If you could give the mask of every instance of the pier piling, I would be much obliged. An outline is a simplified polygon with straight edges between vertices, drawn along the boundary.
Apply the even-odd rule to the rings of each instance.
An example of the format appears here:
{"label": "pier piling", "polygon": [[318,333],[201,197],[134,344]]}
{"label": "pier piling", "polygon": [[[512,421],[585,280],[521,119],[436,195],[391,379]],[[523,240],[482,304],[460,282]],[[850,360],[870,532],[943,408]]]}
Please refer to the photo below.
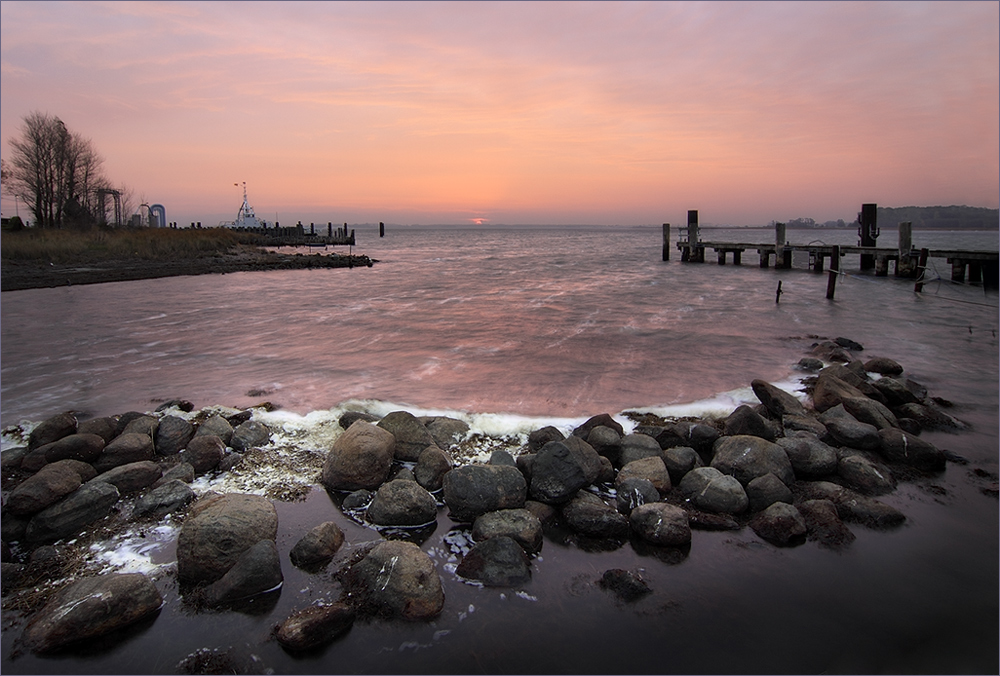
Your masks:
{"label": "pier piling", "polygon": [[662,226],[663,230],[663,236],[662,259],[664,261],[669,261],[670,241],[670,224],[665,222]]}

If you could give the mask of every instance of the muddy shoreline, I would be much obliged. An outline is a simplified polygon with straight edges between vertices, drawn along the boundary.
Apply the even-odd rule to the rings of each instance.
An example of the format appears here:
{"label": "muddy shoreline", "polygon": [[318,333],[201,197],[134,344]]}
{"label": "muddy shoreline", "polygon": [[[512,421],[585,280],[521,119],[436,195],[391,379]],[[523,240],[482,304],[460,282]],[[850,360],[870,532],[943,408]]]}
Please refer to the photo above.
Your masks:
{"label": "muddy shoreline", "polygon": [[362,255],[318,254],[308,255],[279,253],[250,248],[246,248],[235,252],[184,259],[158,260],[125,259],[59,264],[43,261],[4,260],[0,266],[0,288],[2,292],[42,288],[194,275],[273,270],[358,267],[371,267],[375,261]]}

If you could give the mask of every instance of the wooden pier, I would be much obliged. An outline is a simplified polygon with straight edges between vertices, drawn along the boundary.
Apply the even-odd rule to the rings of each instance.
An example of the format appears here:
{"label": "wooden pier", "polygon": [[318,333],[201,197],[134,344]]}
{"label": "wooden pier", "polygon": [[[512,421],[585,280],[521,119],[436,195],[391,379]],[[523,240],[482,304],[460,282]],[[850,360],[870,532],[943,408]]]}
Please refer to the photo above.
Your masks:
{"label": "wooden pier", "polygon": [[[255,243],[264,246],[299,246],[322,247],[339,245],[350,246],[355,245],[355,231],[352,229],[348,231],[347,224],[334,228],[333,224],[328,222],[325,236],[317,232],[316,224],[311,223],[307,231],[301,222],[292,227],[281,227],[276,222],[275,227],[265,228],[234,228],[235,230],[257,236]],[[322,224],[319,231],[322,232]]]}
{"label": "wooden pier", "polygon": [[[896,248],[877,247],[873,244],[879,232],[874,224],[874,205],[864,205],[861,221],[862,240],[865,245],[853,246],[818,244],[791,244],[786,240],[785,223],[775,224],[775,239],[773,243],[744,243],[700,241],[697,211],[689,211],[686,238],[678,241],[676,245],[683,262],[705,262],[707,249],[715,252],[718,265],[725,265],[730,254],[734,265],[741,265],[744,251],[756,251],[759,255],[761,268],[771,267],[772,256],[775,269],[791,269],[793,252],[806,252],[809,257],[809,269],[822,274],[828,261],[830,270],[841,271],[841,258],[847,255],[859,255],[861,272],[874,270],[875,276],[884,277],[889,275],[890,263],[895,267],[895,277],[914,278],[920,277],[930,258],[945,259],[952,267],[951,280],[957,282],[981,283],[987,288],[997,289],[1000,284],[1000,258],[997,251],[984,251],[919,249],[912,246],[912,226],[909,222],[899,223],[899,242]],[[664,224],[663,260],[669,260],[669,224]]]}

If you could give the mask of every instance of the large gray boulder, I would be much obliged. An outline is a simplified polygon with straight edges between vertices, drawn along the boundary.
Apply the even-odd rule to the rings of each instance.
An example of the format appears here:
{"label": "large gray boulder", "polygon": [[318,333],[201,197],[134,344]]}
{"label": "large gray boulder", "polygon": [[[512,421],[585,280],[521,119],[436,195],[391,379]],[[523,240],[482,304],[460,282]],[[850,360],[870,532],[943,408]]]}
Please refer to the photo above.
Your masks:
{"label": "large gray boulder", "polygon": [[830,482],[817,481],[800,484],[803,499],[828,500],[836,506],[838,514],[842,520],[877,528],[887,528],[897,526],[907,519],[902,512],[873,498],[862,495],[857,492]]}
{"label": "large gray boulder", "polygon": [[897,429],[882,429],[878,433],[880,443],[879,451],[887,460],[911,466],[920,469],[930,471],[940,471],[945,468],[946,460],[944,453],[931,443],[918,437],[906,433]]}
{"label": "large gray boulder", "polygon": [[120,496],[118,489],[113,485],[101,482],[93,484],[88,483],[54,504],[35,514],[28,523],[24,537],[30,542],[40,542],[56,540],[77,534],[85,527],[107,516]]}
{"label": "large gray boulder", "polygon": [[438,491],[442,488],[445,474],[452,469],[454,463],[448,453],[436,446],[429,446],[421,452],[413,471],[415,480],[425,489],[432,492]]}
{"label": "large gray boulder", "polygon": [[660,501],[661,497],[660,493],[650,481],[644,478],[632,477],[616,482],[616,502],[618,511],[622,514],[628,516],[633,509],[643,504]]}
{"label": "large gray boulder", "polygon": [[90,481],[95,482],[101,481],[115,485],[118,489],[120,494],[124,495],[142,490],[150,486],[162,476],[162,469],[157,463],[150,461],[142,461],[124,465],[120,465],[98,475]]}
{"label": "large gray boulder", "polygon": [[43,467],[36,473],[25,480],[10,493],[5,508],[15,515],[26,516],[39,512],[77,490],[82,484],[81,476],[72,463],[61,461]]}
{"label": "large gray boulder", "polygon": [[224,445],[228,446],[233,434],[233,428],[228,420],[219,415],[213,415],[199,425],[196,430],[195,437],[209,435],[217,436],[221,439]]}
{"label": "large gray boulder", "polygon": [[129,420],[124,426],[119,434],[144,434],[148,436],[152,439],[154,438],[159,424],[159,418],[151,415],[143,414]]}
{"label": "large gray boulder", "polygon": [[414,481],[397,479],[384,484],[376,491],[367,511],[368,518],[371,523],[382,526],[422,526],[435,521],[437,516],[437,504],[429,492]]}
{"label": "large gray boulder", "polygon": [[734,476],[724,474],[714,467],[695,468],[683,478],[679,486],[682,495],[690,499],[691,503],[700,510],[721,514],[736,514],[744,512],[750,503],[743,486]]}
{"label": "large gray boulder", "polygon": [[144,574],[113,574],[82,578],[58,591],[42,609],[27,624],[22,636],[23,643],[35,653],[48,653],[75,643],[92,639],[129,626],[157,612],[163,604],[163,599],[153,583]]}
{"label": "large gray boulder", "polygon": [[47,419],[34,428],[29,436],[28,449],[33,450],[58,440],[68,435],[76,433],[78,422],[75,416],[69,412],[58,414]]}
{"label": "large gray boulder", "polygon": [[344,603],[339,602],[328,605],[310,606],[292,614],[276,629],[275,638],[282,647],[292,652],[308,651],[328,644],[347,632],[353,625],[356,614],[354,608]]}
{"label": "large gray boulder", "polygon": [[790,489],[774,475],[770,473],[752,480],[747,486],[746,491],[749,502],[750,512],[759,512],[777,502],[792,503],[793,497]]}
{"label": "large gray boulder", "polygon": [[178,576],[182,583],[214,582],[222,577],[246,551],[263,539],[275,540],[277,530],[277,515],[274,505],[268,500],[260,496],[240,494],[227,494],[208,498],[194,505],[184,522],[177,540],[177,556]]}
{"label": "large gray boulder", "polygon": [[891,359],[884,357],[875,357],[865,362],[864,366],[866,371],[888,376],[893,376],[902,374],[904,369],[899,363]]}
{"label": "large gray boulder", "polygon": [[694,448],[687,446],[676,446],[664,449],[662,458],[671,480],[672,485],[678,484],[687,473],[696,468],[704,466],[704,463],[700,455],[696,452]]}
{"label": "large gray boulder", "polygon": [[180,511],[193,501],[195,497],[194,491],[184,482],[178,479],[173,479],[151,489],[137,500],[132,513],[133,518],[153,517],[158,518],[170,513]]}
{"label": "large gray boulder", "polygon": [[856,398],[866,396],[862,391],[838,377],[822,372],[818,377],[812,395],[813,406],[816,411],[823,412],[842,403],[845,398]]}
{"label": "large gray boulder", "polygon": [[344,575],[345,588],[360,608],[370,613],[409,620],[429,620],[439,615],[444,605],[444,593],[440,577],[431,558],[415,544],[403,541],[385,541],[378,544],[360,561],[349,568]]}
{"label": "large gray boulder", "polygon": [[271,433],[269,428],[261,422],[253,420],[248,420],[238,425],[234,430],[229,444],[235,451],[244,452],[265,445],[269,442]]}
{"label": "large gray boulder", "polygon": [[777,419],[781,419],[786,415],[805,416],[806,410],[802,403],[793,395],[761,379],[754,379],[751,383],[751,387],[757,397],[772,415]]}
{"label": "large gray boulder", "polygon": [[660,455],[656,455],[632,461],[622,467],[617,476],[615,482],[616,487],[626,480],[632,478],[644,479],[650,481],[662,497],[668,494],[672,488],[671,478],[663,459]]}
{"label": "large gray boulder", "polygon": [[559,504],[571,498],[576,491],[594,482],[601,474],[601,465],[598,454],[588,444],[578,437],[572,437],[563,441],[549,442],[538,451],[531,466],[531,481],[529,492],[532,499],[551,504]]}
{"label": "large gray boulder", "polygon": [[106,444],[105,440],[97,434],[82,433],[74,433],[44,446],[47,463],[52,463],[65,459],[72,459],[90,463],[96,459],[102,452]]}
{"label": "large gray boulder", "polygon": [[180,455],[181,459],[193,467],[196,475],[202,475],[218,467],[225,454],[226,445],[222,438],[216,435],[207,433],[203,434],[196,434],[188,443],[185,449]]}
{"label": "large gray boulder", "polygon": [[167,415],[161,419],[154,438],[155,452],[161,455],[174,455],[184,449],[195,433],[195,428],[193,424],[183,418]]}
{"label": "large gray boulder", "polygon": [[104,440],[105,444],[109,442],[116,436],[117,422],[113,417],[101,417],[79,422],[76,432],[80,434],[95,434],[99,436]]}
{"label": "large gray boulder", "polygon": [[455,572],[463,578],[475,580],[492,587],[510,587],[524,584],[530,580],[530,562],[523,548],[512,537],[501,535],[475,544],[458,565]]}
{"label": "large gray boulder", "polygon": [[750,522],[750,528],[762,538],[773,544],[784,546],[790,545],[803,540],[807,532],[806,522],[796,507],[783,502],[776,502],[763,511],[757,514]]}
{"label": "large gray boulder", "polygon": [[794,471],[786,453],[782,447],[759,437],[746,435],[721,437],[714,445],[714,453],[711,466],[726,474],[732,475],[744,486],[757,477],[772,473],[788,486],[794,482]]}
{"label": "large gray boulder", "polygon": [[796,476],[804,478],[816,478],[836,473],[838,465],[838,459],[836,450],[822,441],[813,434],[806,432],[799,432],[779,439],[776,443],[783,448],[792,466]]}
{"label": "large gray boulder", "polygon": [[843,549],[855,540],[855,536],[842,521],[833,502],[826,500],[813,499],[802,502],[797,507],[805,522],[807,527],[809,539],[818,541],[821,546],[836,550]]}
{"label": "large gray boulder", "polygon": [[747,405],[740,405],[724,420],[724,431],[727,436],[746,435],[759,437],[773,442],[776,437],[775,431],[768,421]]}
{"label": "large gray boulder", "polygon": [[136,433],[123,433],[107,444],[100,455],[92,463],[98,473],[102,473],[114,467],[135,462],[154,459],[154,451],[152,438],[148,434]]}
{"label": "large gray boulder", "polygon": [[480,516],[474,521],[472,534],[473,538],[477,543],[490,539],[503,536],[512,538],[516,542],[528,553],[537,553],[541,549],[543,542],[543,534],[541,522],[530,510],[523,509],[505,509],[487,513]]}
{"label": "large gray boulder", "polygon": [[445,475],[443,485],[443,498],[449,509],[451,518],[456,521],[474,522],[476,518],[485,513],[503,509],[515,509],[524,507],[527,491],[527,485],[523,476],[517,468],[501,465],[467,465],[451,470]]}
{"label": "large gray boulder", "polygon": [[415,416],[405,411],[395,411],[388,414],[378,422],[378,426],[392,434],[395,441],[394,451],[396,459],[404,461],[417,461],[421,453],[429,446],[435,445],[435,439],[427,428]]}
{"label": "large gray boulder", "polygon": [[354,491],[360,489],[374,489],[383,483],[388,476],[394,456],[395,439],[391,432],[363,420],[356,420],[334,443],[324,463],[322,471],[322,482],[327,489]]}
{"label": "large gray boulder", "polygon": [[270,591],[280,586],[283,580],[278,551],[274,540],[266,538],[260,540],[243,552],[221,578],[210,584],[201,591],[201,601],[207,606],[219,606]]}
{"label": "large gray boulder", "polygon": [[622,447],[622,435],[614,429],[603,425],[599,425],[591,429],[586,437],[587,443],[600,455],[609,459],[613,465],[621,466],[620,458]]}
{"label": "large gray boulder", "polygon": [[896,417],[884,404],[864,396],[863,398],[844,398],[843,403],[844,409],[860,422],[872,425],[878,429],[890,429],[899,427]]}
{"label": "large gray boulder", "polygon": [[580,491],[575,497],[561,507],[561,513],[568,526],[577,533],[594,538],[602,538],[619,539],[626,538],[628,534],[628,518],[619,512],[616,507],[612,507],[607,504],[598,496],[585,491]]}
{"label": "large gray boulder", "polygon": [[656,439],[645,434],[638,434],[632,433],[621,438],[619,451],[618,462],[619,466],[624,466],[636,460],[652,457],[660,457],[662,452],[659,444]]}
{"label": "large gray boulder", "polygon": [[291,562],[298,567],[309,567],[328,563],[344,543],[345,537],[343,531],[335,522],[329,521],[316,526],[306,533],[292,548],[289,554]]}
{"label": "large gray boulder", "polygon": [[434,440],[434,445],[443,450],[451,450],[467,437],[470,429],[469,425],[463,421],[445,416],[434,416],[419,419],[430,433]]}
{"label": "large gray boulder", "polygon": [[841,445],[860,450],[877,450],[880,445],[878,430],[875,426],[861,422],[848,413],[842,403],[825,411],[819,419],[826,427],[831,438]]}
{"label": "large gray boulder", "polygon": [[629,518],[630,530],[645,541],[655,545],[666,546],[681,546],[691,543],[691,530],[687,513],[681,508],[665,503],[651,503],[642,505],[632,510]]}
{"label": "large gray boulder", "polygon": [[851,454],[841,458],[839,462],[838,473],[848,485],[865,495],[879,495],[892,492],[896,487],[896,482],[890,470],[886,467],[871,461],[863,456]]}

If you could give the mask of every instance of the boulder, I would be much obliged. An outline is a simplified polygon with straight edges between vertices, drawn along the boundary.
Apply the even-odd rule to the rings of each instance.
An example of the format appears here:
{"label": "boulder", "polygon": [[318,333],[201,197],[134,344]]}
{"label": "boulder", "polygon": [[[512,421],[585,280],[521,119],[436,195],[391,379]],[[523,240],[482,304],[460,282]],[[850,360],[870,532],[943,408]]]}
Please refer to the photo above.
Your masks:
{"label": "boulder", "polygon": [[632,602],[652,592],[648,584],[638,573],[622,569],[610,569],[605,571],[598,583],[601,588],[611,592],[626,602]]}
{"label": "boulder", "polygon": [[0,471],[5,476],[12,472],[22,469],[21,464],[23,460],[29,453],[27,446],[20,446],[6,449],[0,451]]}
{"label": "boulder", "polygon": [[586,437],[587,442],[600,456],[608,458],[613,464],[619,466],[621,465],[620,458],[622,447],[622,436],[614,429],[603,425],[599,425],[591,429]]}
{"label": "boulder", "polygon": [[818,541],[821,546],[837,550],[844,548],[854,541],[855,537],[839,517],[836,506],[830,500],[808,500],[796,505],[806,524],[809,539]]}
{"label": "boulder", "polygon": [[842,347],[832,341],[825,341],[813,346],[811,353],[814,356],[822,359],[827,362],[848,363],[852,358]]}
{"label": "boulder", "polygon": [[144,434],[148,436],[152,439],[154,438],[159,424],[159,418],[145,414],[140,416],[133,418],[125,425],[119,435],[124,434]]}
{"label": "boulder", "polygon": [[339,418],[338,423],[342,429],[347,430],[356,422],[360,420],[371,423],[377,423],[379,419],[378,416],[368,413],[357,411],[347,411]]}
{"label": "boulder", "polygon": [[383,483],[388,476],[394,456],[395,439],[390,431],[359,419],[335,441],[324,463],[322,471],[322,482],[327,489],[352,491],[360,489],[374,489]]}
{"label": "boulder", "polygon": [[354,609],[346,604],[338,602],[330,605],[310,606],[294,613],[278,626],[275,632],[275,638],[282,647],[292,652],[301,652],[327,645],[348,632],[353,625],[356,615]]}
{"label": "boulder", "polygon": [[222,577],[246,551],[263,539],[275,540],[277,530],[277,515],[274,505],[268,500],[260,496],[241,494],[226,494],[201,500],[193,506],[183,524],[177,539],[177,562],[178,576],[182,583],[196,584],[202,582],[214,582]]}
{"label": "boulder", "polygon": [[724,474],[713,466],[692,470],[682,480],[679,487],[682,495],[687,496],[694,506],[701,510],[715,513],[728,514],[738,514],[746,510],[749,504],[748,498],[742,485],[735,477]]}
{"label": "boulder", "polygon": [[714,453],[711,466],[726,474],[731,474],[744,486],[757,477],[772,473],[788,486],[794,481],[794,471],[787,455],[782,447],[759,437],[747,435],[721,437],[714,445]]}
{"label": "boulder", "polygon": [[414,481],[395,479],[384,484],[376,491],[367,511],[367,517],[371,523],[382,526],[423,526],[435,521],[437,516],[437,504],[429,492]]}
{"label": "boulder", "polygon": [[292,548],[289,554],[291,562],[299,568],[324,565],[330,561],[343,544],[345,537],[341,528],[335,522],[327,521],[313,528],[302,537]]}
{"label": "boulder", "polygon": [[227,419],[219,415],[213,415],[198,425],[195,436],[215,436],[220,438],[225,446],[229,446],[233,433],[233,427]]}
{"label": "boulder", "polygon": [[761,379],[754,379],[751,383],[751,387],[755,394],[761,402],[774,417],[779,420],[786,415],[802,416],[806,414],[805,408],[797,397]]}
{"label": "boulder", "polygon": [[675,446],[664,450],[662,458],[671,480],[672,485],[679,483],[686,474],[695,468],[705,466],[700,456],[693,448],[686,446]]}
{"label": "boulder", "polygon": [[100,455],[92,464],[99,474],[117,466],[147,460],[154,460],[154,450],[152,438],[146,434],[138,433],[125,433],[118,436],[106,445]]}
{"label": "boulder", "polygon": [[523,508],[528,511],[540,521],[544,525],[549,524],[555,519],[558,514],[557,510],[553,506],[543,503],[531,500],[526,500]]}
{"label": "boulder", "polygon": [[146,517],[159,518],[167,514],[180,511],[195,499],[195,493],[184,481],[173,479],[151,489],[136,501],[132,514],[132,518],[142,518]]}
{"label": "boulder", "polygon": [[488,461],[488,464],[493,465],[504,465],[513,467],[517,466],[514,457],[506,450],[499,449],[492,452]]}
{"label": "boulder", "polygon": [[530,562],[522,547],[511,537],[501,535],[475,544],[458,565],[455,572],[461,577],[477,581],[491,587],[510,587],[520,585],[531,580]]}
{"label": "boulder", "polygon": [[834,504],[841,519],[877,528],[886,528],[896,526],[905,521],[906,517],[898,510],[875,499],[860,494],[850,489],[829,482],[818,481],[801,483],[800,488],[802,498],[807,500],[811,499],[828,500]]}
{"label": "boulder", "polygon": [[900,364],[891,359],[883,357],[876,357],[865,362],[864,367],[866,371],[888,376],[893,376],[902,374],[904,369]]}
{"label": "boulder", "polygon": [[229,445],[236,451],[244,452],[248,450],[266,445],[270,440],[271,433],[269,428],[262,423],[254,420],[249,420],[240,424],[234,429]]}
{"label": "boulder", "polygon": [[883,429],[878,432],[879,442],[879,452],[889,461],[903,464],[927,471],[941,471],[945,469],[946,461],[944,453],[931,443],[897,429]]}
{"label": "boulder", "polygon": [[342,509],[346,511],[357,510],[366,510],[374,497],[374,493],[366,489],[361,489],[351,493],[345,497],[341,505]]}
{"label": "boulder", "polygon": [[802,431],[809,432],[818,437],[822,437],[826,435],[827,431],[824,425],[811,415],[798,416],[794,415],[787,415],[782,418],[782,426],[787,436],[791,432]]}
{"label": "boulder", "polygon": [[662,497],[671,491],[672,487],[671,479],[664,462],[661,456],[658,455],[632,461],[625,465],[619,472],[616,478],[616,487],[622,482],[630,478],[638,478],[645,479],[651,482]]}
{"label": "boulder", "polygon": [[749,501],[749,508],[751,512],[759,512],[769,507],[776,502],[792,503],[793,497],[790,488],[774,475],[769,473],[753,480],[746,486],[746,494]]}
{"label": "boulder", "polygon": [[105,444],[109,442],[116,436],[117,422],[113,417],[101,417],[79,422],[76,431],[79,434],[95,434],[99,436],[104,440]]}
{"label": "boulder", "polygon": [[384,541],[374,546],[364,558],[347,570],[344,576],[345,587],[358,606],[366,611],[389,617],[397,617],[407,620],[429,620],[439,615],[444,605],[444,594],[440,578],[430,557],[415,544],[403,541]]}
{"label": "boulder", "polygon": [[751,529],[763,539],[776,545],[785,546],[795,544],[803,540],[807,532],[806,523],[798,509],[791,505],[783,502],[776,502],[755,516],[750,522]]}
{"label": "boulder", "polygon": [[860,450],[876,450],[880,446],[878,430],[875,426],[860,422],[847,412],[842,403],[827,410],[820,419],[827,429],[830,437],[841,445]]}
{"label": "boulder", "polygon": [[81,578],[55,593],[49,601],[27,624],[22,635],[23,643],[35,653],[48,653],[75,643],[92,639],[129,626],[157,612],[163,604],[163,599],[153,583],[144,575],[137,573],[125,574],[112,574]]}
{"label": "boulder", "polygon": [[829,374],[821,373],[818,377],[812,393],[813,406],[816,411],[823,412],[842,403],[845,398],[854,398],[866,396],[860,390],[837,377]]}
{"label": "boulder", "polygon": [[497,537],[510,537],[516,542],[528,553],[537,553],[542,547],[543,535],[541,522],[530,510],[523,509],[505,509],[487,513],[478,517],[473,524],[472,537],[477,543]]}
{"label": "boulder", "polygon": [[29,541],[35,542],[56,540],[77,534],[85,527],[107,516],[119,497],[118,489],[113,485],[101,482],[94,484],[88,483],[54,504],[35,514],[28,523],[24,537]]}
{"label": "boulder", "polygon": [[774,442],[776,436],[775,431],[765,419],[747,405],[741,405],[728,416],[724,422],[725,435],[729,436],[746,435],[758,437]]}
{"label": "boulder", "polygon": [[34,428],[29,436],[28,447],[30,451],[58,440],[76,432],[78,423],[76,417],[70,412],[58,414],[47,419]]}
{"label": "boulder", "polygon": [[531,471],[530,496],[536,500],[552,504],[558,504],[566,501],[579,489],[594,482],[600,474],[601,465],[597,453],[580,438],[548,442],[535,456]]}
{"label": "boulder", "polygon": [[623,428],[610,414],[604,413],[593,416],[577,428],[573,430],[573,436],[584,438],[588,436],[590,431],[597,426],[603,426],[608,427],[617,432],[621,436],[626,436]]}
{"label": "boulder", "polygon": [[194,468],[190,463],[184,462],[180,462],[165,470],[163,474],[153,485],[152,488],[158,488],[159,486],[174,480],[179,480],[185,483],[190,483],[194,481],[195,475]]}
{"label": "boulder", "polygon": [[413,415],[405,411],[394,411],[385,416],[378,422],[377,426],[391,433],[395,440],[394,452],[396,460],[409,461],[417,461],[421,453],[429,446],[435,445],[435,441],[429,430]]}
{"label": "boulder", "polygon": [[860,455],[846,455],[839,460],[838,473],[848,485],[865,495],[879,495],[892,492],[896,487],[896,482],[889,469]]}
{"label": "boulder", "polygon": [[594,538],[622,539],[628,536],[628,518],[620,513],[614,508],[606,504],[600,497],[585,491],[581,491],[571,500],[561,507],[561,513],[568,526],[577,533]]}
{"label": "boulder", "polygon": [[687,513],[679,507],[660,502],[644,504],[632,510],[629,519],[630,530],[644,541],[655,545],[666,546],[681,546],[689,544],[691,540],[691,530]]}
{"label": "boulder", "polygon": [[919,403],[920,399],[907,385],[906,381],[886,376],[879,379],[871,384],[882,394],[886,401],[886,405],[893,407],[909,403]]}
{"label": "boulder", "polygon": [[862,345],[851,339],[843,337],[837,337],[834,341],[837,345],[853,351],[863,351],[864,349]]}
{"label": "boulder", "polygon": [[90,482],[105,482],[116,486],[120,494],[124,495],[142,490],[150,486],[162,476],[162,470],[157,463],[150,461],[141,461],[124,465],[120,465],[100,474],[93,478]]}
{"label": "boulder", "polygon": [[653,457],[659,458],[662,454],[662,450],[656,439],[650,436],[643,434],[630,434],[621,438],[618,462],[620,467],[626,465],[636,460]]}
{"label": "boulder", "polygon": [[[863,395],[881,402],[886,403],[882,395],[869,379],[861,362],[854,362],[848,365],[836,364],[825,368],[820,372],[819,377],[834,377],[854,388]],[[847,396],[857,396],[855,393]]]}
{"label": "boulder", "polygon": [[189,441],[185,450],[180,453],[181,459],[193,467],[196,476],[200,476],[217,468],[225,455],[226,445],[222,438],[216,435],[205,433],[207,434],[197,434]]}
{"label": "boulder", "polygon": [[536,452],[546,444],[551,441],[562,441],[566,438],[558,429],[553,426],[547,426],[540,429],[532,431],[528,436],[528,449],[532,452]]}
{"label": "boulder", "polygon": [[610,484],[614,482],[616,475],[615,468],[610,459],[604,456],[598,456],[601,469],[595,483],[600,484]]}
{"label": "boulder", "polygon": [[524,506],[527,490],[527,484],[522,474],[517,468],[493,465],[466,465],[454,469],[445,474],[443,484],[443,497],[450,511],[451,518],[456,521],[472,522],[482,514],[502,509],[516,509]]}
{"label": "boulder", "polygon": [[420,455],[413,471],[415,480],[425,489],[432,492],[440,490],[443,485],[444,475],[453,468],[453,462],[448,453],[436,446],[428,446]]}
{"label": "boulder", "polygon": [[25,480],[12,491],[7,499],[6,508],[14,515],[25,516],[32,515],[54,504],[80,487],[83,482],[79,473],[69,462],[58,462],[44,466],[36,473]]}
{"label": "boulder", "polygon": [[964,424],[951,416],[931,406],[920,403],[908,403],[896,407],[894,411],[898,419],[907,418],[917,421],[922,428],[930,430],[951,430],[965,428]]}
{"label": "boulder", "polygon": [[838,465],[838,460],[836,450],[823,442],[812,434],[804,432],[781,438],[776,442],[785,452],[792,466],[796,476],[804,478],[816,478],[836,473]]}
{"label": "boulder", "polygon": [[205,605],[212,607],[230,603],[275,589],[284,581],[280,565],[280,558],[274,539],[263,538],[244,551],[222,577],[202,589],[200,594],[201,600]]}
{"label": "boulder", "polygon": [[616,482],[616,495],[617,509],[621,514],[628,516],[634,508],[647,503],[660,501],[661,495],[655,486],[646,478],[633,477]]}
{"label": "boulder", "polygon": [[680,421],[666,428],[682,441],[679,445],[690,446],[700,453],[710,453],[715,443],[720,438],[720,431],[713,426],[704,422],[688,421]]}
{"label": "boulder", "polygon": [[45,448],[45,458],[48,463],[53,463],[65,459],[71,459],[89,463],[93,461],[101,454],[106,444],[105,440],[100,435],[85,433],[76,433],[65,436],[56,441],[39,448]]}
{"label": "boulder", "polygon": [[875,400],[864,397],[862,398],[844,398],[843,403],[844,409],[859,421],[873,426],[880,430],[885,429],[898,428],[898,423],[895,415],[884,405]]}
{"label": "boulder", "polygon": [[798,370],[808,372],[819,372],[824,366],[823,360],[813,357],[804,357],[797,362],[796,367]]}
{"label": "boulder", "polygon": [[154,445],[156,453],[163,455],[173,455],[179,453],[195,435],[195,426],[183,418],[167,415],[161,419],[154,438]]}
{"label": "boulder", "polygon": [[450,450],[454,448],[468,436],[470,429],[469,425],[463,421],[443,416],[437,416],[420,419],[430,433],[436,446],[442,450],[446,449]]}

